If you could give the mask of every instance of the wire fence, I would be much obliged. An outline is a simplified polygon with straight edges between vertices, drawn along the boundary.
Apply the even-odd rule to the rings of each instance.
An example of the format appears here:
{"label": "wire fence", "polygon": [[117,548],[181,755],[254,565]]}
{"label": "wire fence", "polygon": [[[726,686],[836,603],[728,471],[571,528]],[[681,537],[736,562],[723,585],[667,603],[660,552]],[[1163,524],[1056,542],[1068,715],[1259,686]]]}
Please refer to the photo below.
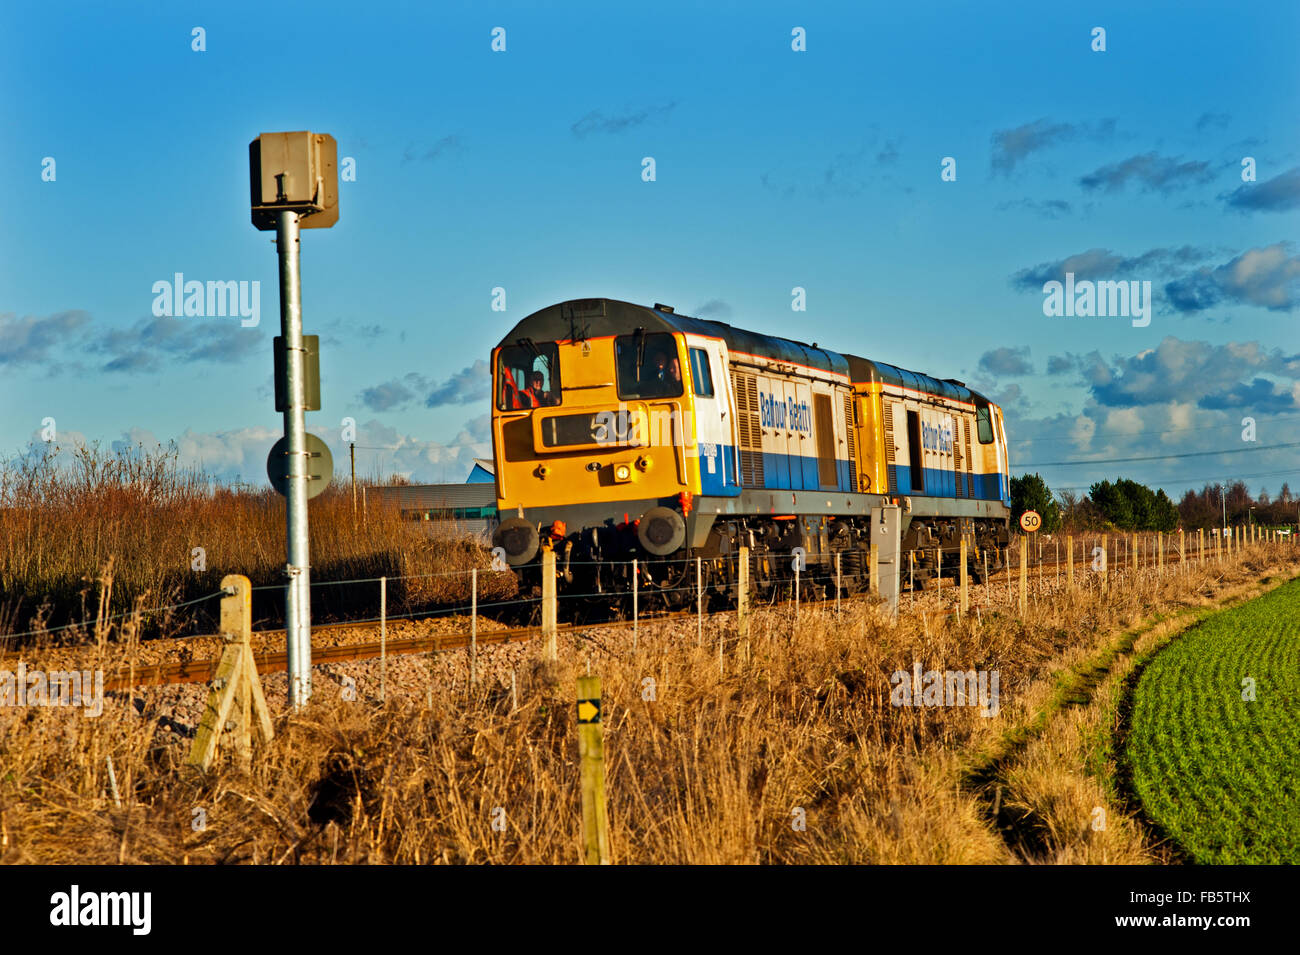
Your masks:
{"label": "wire fence", "polygon": [[[1002,593],[992,577],[1005,572],[1005,602],[1014,604],[1016,568],[1034,568],[1040,583],[1046,579],[1054,591],[1067,587],[1077,574],[1081,580],[1104,580],[1109,575],[1160,575],[1169,566],[1184,574],[1194,564],[1227,559],[1258,543],[1296,543],[1296,536],[1258,528],[1233,528],[1211,534],[1099,534],[1061,537],[1016,537],[1003,548],[972,549],[969,567],[978,573],[977,581],[990,605],[1002,602]],[[493,567],[337,580],[313,580],[310,586],[338,588],[377,584],[373,597],[381,612],[376,615],[351,618],[327,626],[365,626],[394,620],[433,619],[532,605],[534,615],[544,599],[541,595],[482,601],[478,584],[483,576],[513,577],[514,569]],[[739,553],[708,557],[657,558],[652,560],[606,561],[555,559],[557,573],[567,576],[574,568],[619,568],[627,581],[627,590],[597,589],[557,593],[556,602],[611,600],[630,603],[633,626],[641,616],[640,601],[690,607],[690,602],[672,599],[694,593],[697,616],[702,618],[713,596],[733,595],[737,574],[715,575],[720,564],[737,561]],[[787,586],[797,607],[806,590],[820,588],[823,605],[832,593],[837,603],[846,583],[870,574],[858,561],[844,573],[836,561],[801,560],[794,552],[765,551],[748,555],[750,578],[768,581],[771,603]],[[390,583],[439,578],[469,578],[472,591],[470,603],[387,612],[387,590]],[[910,607],[931,580],[941,594],[945,569],[956,575],[959,561],[953,546],[910,549],[900,568],[900,587],[905,574]],[[84,629],[97,631],[126,619],[170,614],[220,598],[226,592],[220,590],[161,607],[131,610],[57,626],[1,635],[3,642]],[[664,587],[676,567],[685,581],[693,564],[696,580]],[[254,592],[285,594],[285,585],[262,585],[250,588]],[[791,575],[774,569],[781,560],[793,563]],[[596,623],[627,622],[613,619]]]}

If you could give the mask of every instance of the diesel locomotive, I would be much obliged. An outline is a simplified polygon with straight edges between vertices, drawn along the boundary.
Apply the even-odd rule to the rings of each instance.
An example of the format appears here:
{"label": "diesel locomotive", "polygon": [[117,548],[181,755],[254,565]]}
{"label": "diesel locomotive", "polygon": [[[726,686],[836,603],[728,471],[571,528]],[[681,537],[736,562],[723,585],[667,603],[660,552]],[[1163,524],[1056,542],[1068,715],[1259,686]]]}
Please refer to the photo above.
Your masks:
{"label": "diesel locomotive", "polygon": [[521,319],[492,351],[492,432],[499,525],[493,539],[525,586],[539,584],[543,549],[554,550],[561,593],[626,595],[632,558],[637,558],[640,593],[661,595],[665,605],[694,601],[698,558],[708,590],[722,595],[735,588],[738,547],[749,546],[753,587],[777,587],[793,578],[792,554],[800,553],[803,581],[815,591],[835,578],[846,593],[868,588],[873,506],[900,505],[903,547],[920,579],[955,565],[963,536],[975,579],[996,566],[998,546],[1008,542],[1010,509],[1007,446],[1000,407],[955,379],[941,380],[865,358],[677,313],[673,308],[598,298],[553,304]]}

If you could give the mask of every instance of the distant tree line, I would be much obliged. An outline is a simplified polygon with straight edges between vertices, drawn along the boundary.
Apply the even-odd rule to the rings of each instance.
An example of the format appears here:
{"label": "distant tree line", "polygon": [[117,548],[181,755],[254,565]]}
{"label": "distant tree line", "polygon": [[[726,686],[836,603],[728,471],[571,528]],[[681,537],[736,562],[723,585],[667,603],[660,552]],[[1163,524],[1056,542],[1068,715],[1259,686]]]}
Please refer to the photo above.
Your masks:
{"label": "distant tree line", "polygon": [[1267,526],[1296,525],[1300,500],[1291,491],[1288,483],[1283,483],[1276,498],[1272,498],[1262,489],[1256,497],[1252,498],[1245,483],[1239,480],[1227,485],[1205,485],[1199,493],[1188,489],[1179,504],[1179,512],[1187,528],[1223,526],[1225,515],[1229,527],[1251,523]]}
{"label": "distant tree line", "polygon": [[1017,522],[1026,510],[1035,510],[1042,519],[1041,532],[1093,530],[1156,531],[1190,530],[1219,527],[1226,521],[1230,527],[1252,523],[1267,526],[1295,525],[1299,520],[1300,501],[1285,482],[1275,499],[1262,490],[1253,498],[1246,484],[1239,480],[1227,485],[1207,485],[1199,492],[1188,490],[1176,506],[1163,489],[1153,490],[1144,484],[1129,479],[1105,480],[1092,484],[1086,496],[1069,489],[1054,494],[1038,473],[1011,478],[1011,500],[1013,521]]}

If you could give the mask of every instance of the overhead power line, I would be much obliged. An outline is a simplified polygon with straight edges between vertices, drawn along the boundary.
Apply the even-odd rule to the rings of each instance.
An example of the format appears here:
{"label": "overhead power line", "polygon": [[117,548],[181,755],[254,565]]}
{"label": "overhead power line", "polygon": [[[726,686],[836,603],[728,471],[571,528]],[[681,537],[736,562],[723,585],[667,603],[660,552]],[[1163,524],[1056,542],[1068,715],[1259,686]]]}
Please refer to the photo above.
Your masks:
{"label": "overhead power line", "polygon": [[[1241,425],[1233,423],[1223,425],[1203,426],[1157,430],[1127,431],[1115,430],[1097,431],[1088,436],[1088,440],[1104,437],[1134,437],[1150,435],[1159,435],[1234,429],[1240,429]],[[1012,443],[1045,443],[1078,440],[1071,436],[1060,436],[1058,437],[1035,437],[1014,439]],[[1300,417],[1300,415],[1276,415],[1261,419],[1261,423],[1265,421],[1270,423]]]}
{"label": "overhead power line", "polygon": [[[1237,480],[1243,481],[1261,478],[1279,476],[1295,476],[1300,477],[1300,467],[1275,471],[1236,475],[1230,478],[1226,478],[1222,475],[1192,478],[1181,478],[1145,481],[1139,482],[1152,486],[1158,486],[1163,483],[1173,485],[1216,484],[1227,484]],[[1052,491],[1090,491],[1092,484],[1087,485],[1073,486],[1052,485]]]}
{"label": "overhead power line", "polygon": [[1111,464],[1174,459],[1265,451],[1300,447],[1300,441],[1280,444],[1210,451],[1189,452],[1159,455],[1098,459],[1074,460],[1017,464],[1017,468],[1034,468],[1076,466],[1099,464]]}

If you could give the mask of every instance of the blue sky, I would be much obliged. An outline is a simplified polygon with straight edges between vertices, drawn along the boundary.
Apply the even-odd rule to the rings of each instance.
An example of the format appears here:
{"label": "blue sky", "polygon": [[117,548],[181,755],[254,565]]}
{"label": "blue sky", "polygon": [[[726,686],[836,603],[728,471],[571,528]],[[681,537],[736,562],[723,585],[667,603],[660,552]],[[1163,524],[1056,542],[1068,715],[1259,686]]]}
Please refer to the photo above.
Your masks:
{"label": "blue sky", "polygon": [[[270,338],[279,331],[275,246],[248,221],[247,143],[263,130],[329,131],[356,167],[356,182],[342,182],[338,225],[303,233],[305,331],[322,335],[323,410],[307,417],[343,463],[342,418],[356,419],[359,471],[458,481],[488,448],[486,355],[518,318],[562,299],[600,295],[654,303],[968,382],[1005,404],[1015,467],[1038,469],[1055,488],[1124,474],[1170,489],[1243,475],[1254,488],[1300,484],[1298,448],[1087,466],[1050,463],[1227,450],[1287,443],[1300,434],[1300,249],[1292,243],[1300,215],[1299,67],[1293,50],[1300,14],[1295,4],[766,4],[586,4],[290,4],[133,4],[119,11],[82,3],[0,13],[0,369],[0,454],[18,454],[53,416],[61,442],[178,442],[184,458],[225,478],[264,481],[264,458],[281,425],[272,403]],[[1046,317],[1041,283],[1068,270],[1080,278],[1151,281],[1155,307],[1147,328],[1121,318]],[[154,318],[152,284],[179,271],[188,279],[261,282],[261,325],[251,329],[230,318]],[[1241,418],[1256,419],[1256,445],[1243,444]],[[791,311],[793,287],[806,288],[807,312]],[[506,52],[491,51],[493,27],[506,29]],[[791,50],[792,28],[806,30],[806,52]],[[1254,158],[1257,181],[1242,182],[1242,158]],[[956,181],[941,180],[943,157],[956,159]],[[506,312],[492,311],[493,288],[506,289]],[[656,160],[656,181],[641,180],[645,156]],[[1091,49],[1096,26],[1106,29],[1106,51]],[[204,28],[206,51],[193,51],[192,28]],[[55,181],[42,181],[44,158],[55,159]]]}

